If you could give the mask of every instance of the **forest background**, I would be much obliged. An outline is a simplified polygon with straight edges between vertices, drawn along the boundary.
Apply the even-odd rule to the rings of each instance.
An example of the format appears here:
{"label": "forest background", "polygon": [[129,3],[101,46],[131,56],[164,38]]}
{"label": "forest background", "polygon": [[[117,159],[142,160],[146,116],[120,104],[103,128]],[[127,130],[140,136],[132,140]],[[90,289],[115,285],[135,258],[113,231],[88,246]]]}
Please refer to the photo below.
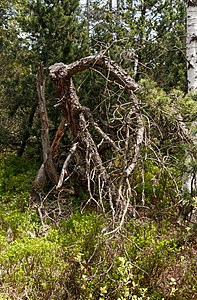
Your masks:
{"label": "forest background", "polygon": [[[196,176],[196,146],[193,140],[197,111],[196,92],[188,93],[186,46],[186,1],[156,1],[152,0],[128,1],[87,1],[83,3],[77,0],[40,0],[10,1],[2,0],[0,6],[0,21],[1,25],[0,40],[1,53],[0,62],[0,148],[1,152],[0,189],[0,299],[166,299],[195,299],[197,291],[196,275],[196,190],[183,190],[183,176]],[[136,88],[130,98],[118,80],[106,69],[91,64],[88,69],[73,76],[73,81],[84,112],[86,126],[107,174],[107,184],[100,181],[101,175],[94,164],[87,145],[74,138],[68,123],[59,141],[57,154],[53,160],[57,173],[62,175],[62,167],[67,158],[71,156],[66,172],[67,176],[57,190],[44,162],[47,178],[41,187],[37,185],[38,171],[43,162],[43,128],[41,124],[43,113],[39,101],[38,68],[44,65],[48,139],[53,142],[64,115],[60,103],[61,99],[49,73],[49,66],[61,62],[66,66],[87,56],[107,59],[108,64],[131,77]],[[143,122],[143,138],[138,140],[138,134]],[[113,189],[120,191],[117,199],[113,200]],[[139,105],[135,111],[131,110],[136,98]],[[73,150],[76,141],[81,145],[75,154]],[[85,156],[83,161],[78,159],[81,154]],[[129,176],[124,176],[125,166]]]}

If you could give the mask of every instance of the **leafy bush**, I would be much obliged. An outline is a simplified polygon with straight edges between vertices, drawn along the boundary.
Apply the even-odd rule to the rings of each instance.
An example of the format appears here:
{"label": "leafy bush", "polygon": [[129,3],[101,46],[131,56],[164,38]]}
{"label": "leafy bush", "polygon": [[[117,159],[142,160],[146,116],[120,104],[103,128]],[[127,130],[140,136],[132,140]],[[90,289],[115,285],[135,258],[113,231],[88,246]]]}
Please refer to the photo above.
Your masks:
{"label": "leafy bush", "polygon": [[[64,220],[58,227],[39,227],[32,219],[29,226],[21,228],[19,222],[15,232],[21,232],[10,241],[6,241],[6,233],[1,228],[0,237],[1,246],[0,251],[1,288],[2,297],[13,299],[27,299],[25,298],[40,299],[114,299],[167,299],[173,297],[172,299],[190,299],[191,291],[195,293],[195,288],[191,281],[195,278],[195,266],[193,250],[187,247],[187,232],[185,232],[185,239],[180,240],[180,233],[175,228],[158,228],[155,222],[148,222],[132,219],[122,231],[113,236],[102,233],[107,224],[105,220],[94,213],[83,214],[75,213],[68,220]],[[175,273],[184,265],[184,273]],[[31,227],[31,232],[27,231],[27,227]],[[11,225],[12,221],[7,219],[7,222]],[[191,286],[189,291],[187,285]]]}

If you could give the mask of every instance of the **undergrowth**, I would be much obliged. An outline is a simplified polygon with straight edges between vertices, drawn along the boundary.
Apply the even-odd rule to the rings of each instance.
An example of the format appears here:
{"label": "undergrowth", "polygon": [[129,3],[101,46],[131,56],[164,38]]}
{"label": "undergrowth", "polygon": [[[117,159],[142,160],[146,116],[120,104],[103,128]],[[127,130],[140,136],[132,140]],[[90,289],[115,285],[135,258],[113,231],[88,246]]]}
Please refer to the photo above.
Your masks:
{"label": "undergrowth", "polygon": [[194,299],[197,292],[197,284],[195,276],[197,272],[195,261],[196,257],[195,233],[191,227],[176,224],[164,216],[162,221],[158,222],[150,218],[128,218],[122,230],[113,235],[108,233],[112,228],[111,219],[93,211],[84,211],[82,215],[77,208],[68,216],[55,224],[49,220],[43,225],[36,210],[29,207],[29,192],[36,168],[30,159],[16,158],[13,154],[1,159],[0,184],[0,299],[57,299],[102,300],[106,299],[113,300],[133,300]]}

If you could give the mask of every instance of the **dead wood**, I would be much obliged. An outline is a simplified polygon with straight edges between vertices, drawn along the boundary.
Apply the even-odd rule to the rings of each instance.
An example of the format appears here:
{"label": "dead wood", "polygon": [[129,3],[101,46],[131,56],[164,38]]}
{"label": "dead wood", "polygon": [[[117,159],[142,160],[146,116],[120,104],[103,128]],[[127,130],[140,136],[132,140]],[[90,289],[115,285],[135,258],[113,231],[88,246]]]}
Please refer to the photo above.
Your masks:
{"label": "dead wood", "polygon": [[[37,82],[37,87],[39,99],[41,124],[42,128],[43,163],[38,173],[36,181],[44,188],[46,174],[55,186],[53,191],[60,192],[65,189],[64,185],[68,184],[68,180],[76,173],[81,179],[89,195],[89,199],[86,200],[85,206],[92,202],[101,210],[104,212],[111,210],[113,220],[118,220],[118,226],[112,232],[119,230],[124,222],[126,216],[129,212],[136,217],[136,193],[135,178],[142,159],[142,149],[147,148],[152,152],[155,159],[162,168],[166,169],[161,153],[157,152],[158,148],[154,143],[154,137],[150,136],[151,126],[155,127],[158,132],[162,134],[157,124],[151,121],[138,99],[137,93],[140,89],[139,85],[117,64],[102,54],[86,57],[67,65],[60,63],[56,63],[50,67],[50,75],[56,88],[59,98],[58,103],[54,106],[61,108],[62,118],[54,139],[51,146],[48,132],[49,128],[46,107],[44,91],[44,77],[43,70],[40,66]],[[102,75],[107,73],[107,77],[103,76],[106,81],[106,86],[114,84],[119,87],[120,94],[123,100],[114,105],[109,104],[110,112],[106,112],[107,116],[107,122],[103,120],[102,115],[95,116],[89,108],[82,105],[76,91],[73,81],[73,76],[87,69],[93,70]],[[69,131],[72,139],[70,148],[64,161],[63,166],[58,166],[61,171],[58,175],[54,162],[58,162],[60,143],[65,131],[65,126]],[[182,120],[176,120],[175,124],[180,134],[181,131],[181,139],[187,139],[187,133],[182,123]],[[141,166],[143,187],[141,203],[145,206],[144,177],[144,169],[143,162]],[[172,176],[178,194],[179,191],[176,183]],[[110,155],[104,155],[110,148]]]}
{"label": "dead wood", "polygon": [[55,184],[57,184],[58,180],[58,174],[55,167],[52,156],[49,134],[49,125],[47,111],[46,107],[45,92],[45,84],[44,67],[41,63],[38,69],[37,79],[36,84],[37,82],[37,89],[39,101],[39,108],[41,127],[41,136],[43,155],[43,163],[41,166],[37,176],[34,183],[34,187],[37,189],[41,189],[43,188],[45,183],[46,175],[47,174],[51,181]]}
{"label": "dead wood", "polygon": [[[139,88],[138,84],[117,64],[101,54],[99,55],[86,57],[68,65],[61,63],[54,64],[50,68],[50,75],[55,84],[59,97],[58,105],[61,105],[64,114],[67,122],[68,128],[71,132],[73,141],[78,143],[77,148],[82,150],[77,151],[75,148],[75,163],[80,166],[83,171],[83,176],[87,183],[87,189],[89,193],[89,201],[94,201],[104,212],[105,210],[103,201],[107,199],[111,208],[114,218],[118,213],[124,220],[130,201],[130,184],[127,178],[133,171],[137,164],[140,147],[143,141],[144,128],[143,127],[143,118],[139,111],[139,104],[137,99],[135,93]],[[110,74],[125,93],[129,94],[129,104],[130,108],[125,118],[125,122],[119,132],[123,138],[123,143],[118,140],[113,140],[108,133],[104,131],[95,120],[89,108],[81,105],[71,78],[76,74],[86,69],[95,70],[105,70]],[[111,146],[114,152],[121,155],[124,160],[124,166],[122,166],[122,178],[114,180],[108,169],[109,167],[100,155],[99,148],[89,130],[90,126],[100,136],[101,140]],[[138,127],[136,137],[136,145],[134,145],[133,158],[128,158],[131,154],[131,148],[129,145],[132,138],[129,134],[129,129],[132,124],[135,115],[135,122]],[[62,179],[66,171],[67,159],[62,170],[62,175],[58,186],[62,186]]]}

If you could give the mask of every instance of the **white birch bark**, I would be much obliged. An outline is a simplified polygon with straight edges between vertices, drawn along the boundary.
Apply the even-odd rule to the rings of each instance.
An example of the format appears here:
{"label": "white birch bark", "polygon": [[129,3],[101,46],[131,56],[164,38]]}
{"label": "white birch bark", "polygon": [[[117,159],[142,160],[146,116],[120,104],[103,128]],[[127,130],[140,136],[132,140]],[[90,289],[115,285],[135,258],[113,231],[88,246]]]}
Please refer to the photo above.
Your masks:
{"label": "white birch bark", "polygon": [[187,16],[187,38],[186,42],[187,56],[188,68],[187,72],[188,88],[188,92],[191,92],[197,90],[197,0],[192,0],[194,1],[188,1]]}
{"label": "white birch bark", "polygon": [[[186,46],[187,64],[188,62],[187,69],[188,91],[188,92],[192,92],[196,91],[197,93],[197,0],[191,0],[193,1],[188,1],[187,14],[187,35]],[[187,174],[185,174],[183,180],[183,189],[187,190],[191,193],[197,190],[197,185],[196,180],[197,174],[191,174],[187,176]],[[193,135],[193,141],[196,146],[197,144],[197,134]],[[192,158],[190,154],[187,159],[189,165],[190,164],[192,163],[193,157]],[[197,122],[193,122],[192,127],[195,127]]]}
{"label": "white birch bark", "polygon": [[[187,10],[187,32],[186,45],[187,67],[187,72],[188,90],[189,94],[191,92],[197,91],[197,0],[189,0]],[[196,193],[197,189],[197,173],[193,170],[192,165],[193,160],[195,160],[195,154],[189,153],[186,158],[186,163],[188,166],[188,170],[183,176],[182,180],[183,184],[182,185],[183,191],[189,192],[193,198]],[[191,206],[190,221],[196,222],[197,214],[197,210]],[[192,136],[194,145],[197,145],[197,133]],[[192,127],[196,127],[197,121],[192,122]]]}

